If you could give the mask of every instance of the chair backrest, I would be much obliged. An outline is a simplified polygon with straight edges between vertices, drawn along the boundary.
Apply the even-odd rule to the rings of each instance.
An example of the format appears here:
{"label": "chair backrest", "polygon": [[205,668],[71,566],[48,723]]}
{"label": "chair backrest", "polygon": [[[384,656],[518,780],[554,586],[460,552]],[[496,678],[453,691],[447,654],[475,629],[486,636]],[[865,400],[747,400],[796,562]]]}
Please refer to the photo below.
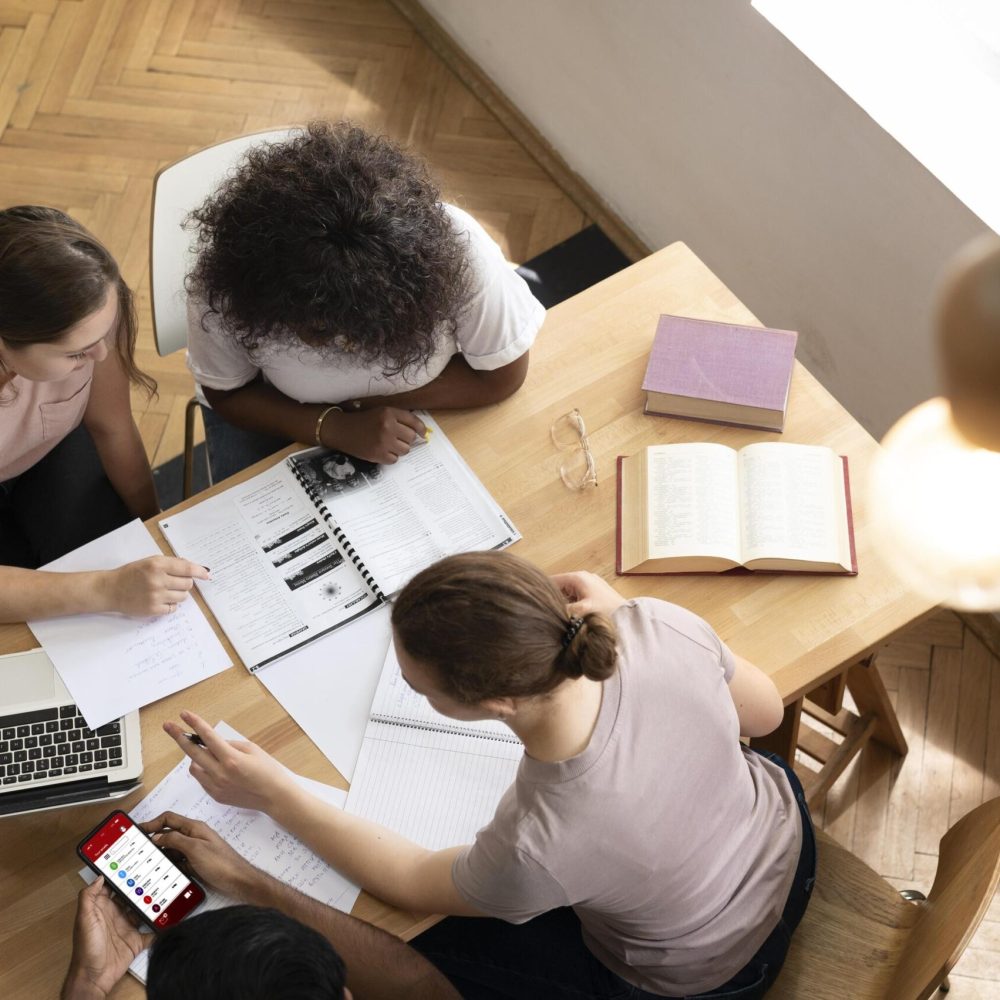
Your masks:
{"label": "chair backrest", "polygon": [[282,128],[234,138],[205,148],[163,168],[155,177],[153,190],[150,249],[150,285],[154,334],[158,355],[163,356],[186,347],[187,340],[186,295],[184,289],[184,279],[191,267],[193,234],[182,228],[183,218],[215,190],[248,148],[259,144],[284,141],[299,130],[292,128]]}
{"label": "chair backrest", "polygon": [[938,867],[933,886],[926,902],[919,904],[917,918],[908,934],[886,996],[895,1000],[925,1000],[933,995],[941,981],[958,960],[984,916],[1000,881],[1000,798],[995,798],[974,809],[950,829],[940,842]]}

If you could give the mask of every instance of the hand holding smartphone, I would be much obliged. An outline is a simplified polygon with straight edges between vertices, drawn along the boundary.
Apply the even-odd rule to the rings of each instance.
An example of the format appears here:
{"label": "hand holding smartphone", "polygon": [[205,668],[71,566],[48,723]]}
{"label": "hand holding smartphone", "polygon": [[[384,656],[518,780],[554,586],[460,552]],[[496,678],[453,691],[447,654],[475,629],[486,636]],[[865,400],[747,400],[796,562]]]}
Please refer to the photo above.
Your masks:
{"label": "hand holding smartphone", "polygon": [[176,924],[206,899],[204,890],[179,869],[167,856],[135,823],[124,811],[116,810],[107,817],[79,843],[77,852],[84,862],[104,879],[106,883],[135,912],[156,931],[163,931]]}

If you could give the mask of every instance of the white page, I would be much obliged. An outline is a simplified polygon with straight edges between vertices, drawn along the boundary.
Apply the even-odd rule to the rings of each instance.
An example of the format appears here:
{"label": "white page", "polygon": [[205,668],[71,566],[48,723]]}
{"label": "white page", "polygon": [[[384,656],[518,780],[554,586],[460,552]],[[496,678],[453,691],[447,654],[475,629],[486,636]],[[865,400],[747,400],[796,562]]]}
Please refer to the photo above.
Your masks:
{"label": "white page", "polygon": [[[189,763],[185,757],[129,814],[137,822],[144,822],[167,810],[207,823],[238,853],[256,867],[318,901],[346,913],[350,913],[361,889],[344,878],[308,848],[263,813],[219,804],[206,793],[188,771]],[[293,774],[295,780],[313,794],[330,804],[342,808],[346,797],[345,791]],[[199,913],[232,905],[235,901],[214,890],[206,889],[206,901],[194,912]],[[148,950],[139,954],[130,965],[130,972],[145,984],[148,960]],[[224,739],[244,739],[223,721],[214,728]],[[83,868],[79,874],[90,884],[98,876],[89,868]]]}
{"label": "white page", "polygon": [[738,476],[736,452],[724,445],[707,444],[682,444],[650,447],[648,454],[648,530],[650,558],[667,558],[673,556],[709,556],[741,561]]}
{"label": "white page", "polygon": [[[394,650],[390,645],[355,770],[345,810],[381,824],[432,850],[470,843],[479,829],[491,820],[499,800],[514,779],[524,748],[508,727],[496,720],[461,722],[436,713],[424,698],[411,690],[400,675]],[[392,718],[411,720],[411,725],[379,720]]]}
{"label": "white page", "polygon": [[745,561],[767,557],[833,563],[839,559],[839,526],[844,518],[843,504],[837,502],[842,496],[843,463],[827,447],[781,443],[761,443],[744,447],[739,454],[741,484],[743,492],[743,528]]}
{"label": "white page", "polygon": [[394,594],[417,572],[445,556],[458,552],[506,547],[522,537],[428,413],[418,413],[430,431],[429,439],[392,465],[378,465],[316,449],[294,455],[290,460],[319,502],[323,502],[385,594]]}
{"label": "white page", "polygon": [[365,613],[379,603],[352,562],[344,554],[288,467],[282,463],[159,523],[174,552],[210,568],[213,580],[196,584],[245,665],[252,670]]}
{"label": "white page", "polygon": [[312,642],[259,671],[257,677],[348,782],[352,780],[372,701],[391,638],[390,607],[384,606],[358,620]]}
{"label": "white page", "polygon": [[[84,614],[27,623],[46,652],[92,730],[115,719],[190,686],[231,666],[231,661],[196,601],[189,599],[179,604],[175,612],[158,618],[138,619],[118,614]],[[111,569],[145,557],[163,555],[144,525],[138,519],[42,567],[51,571],[82,571]]]}

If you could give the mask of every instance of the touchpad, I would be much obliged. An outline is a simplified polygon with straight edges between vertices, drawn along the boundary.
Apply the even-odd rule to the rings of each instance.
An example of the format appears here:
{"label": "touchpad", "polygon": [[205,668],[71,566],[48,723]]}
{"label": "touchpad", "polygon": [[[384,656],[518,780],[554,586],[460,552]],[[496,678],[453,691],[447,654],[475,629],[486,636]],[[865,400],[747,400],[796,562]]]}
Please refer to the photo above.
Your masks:
{"label": "touchpad", "polygon": [[34,650],[24,653],[0,657],[0,689],[3,693],[1,711],[11,711],[17,704],[47,700],[52,701],[57,694],[65,690],[60,682],[48,657],[42,650]]}

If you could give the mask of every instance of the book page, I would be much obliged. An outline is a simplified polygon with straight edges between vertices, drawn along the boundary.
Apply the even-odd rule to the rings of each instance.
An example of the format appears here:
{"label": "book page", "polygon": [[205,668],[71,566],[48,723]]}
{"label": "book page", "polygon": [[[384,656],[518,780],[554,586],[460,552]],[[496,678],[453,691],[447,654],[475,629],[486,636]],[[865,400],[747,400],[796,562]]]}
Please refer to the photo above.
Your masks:
{"label": "book page", "polygon": [[[30,622],[29,627],[45,650],[92,730],[128,713],[188,687],[231,666],[231,660],[196,601],[189,599],[179,604],[173,614],[147,618],[134,618],[119,614],[83,614]],[[111,569],[145,557],[163,555],[141,520],[135,520],[42,567],[46,571],[64,572]]]}
{"label": "book page", "polygon": [[[317,901],[346,913],[350,913],[361,889],[347,880],[308,848],[262,812],[220,804],[207,794],[190,774],[188,761],[185,757],[145,798],[129,811],[129,815],[140,824],[168,810],[208,824],[239,854],[256,867]],[[344,807],[346,793],[342,790],[292,774],[293,779],[311,793],[337,807]],[[206,900],[193,912],[198,913],[233,905],[236,901],[206,886]],[[148,965],[148,950],[139,953],[130,966],[130,972],[144,984]],[[242,740],[242,736],[223,721],[214,728],[224,739]],[[89,867],[79,873],[89,883],[98,877]]]}
{"label": "book page", "polygon": [[649,557],[653,559],[688,556],[717,557],[739,562],[741,549],[737,460],[735,450],[723,445],[708,443],[655,446],[649,447],[647,468]]}
{"label": "book page", "polygon": [[422,411],[418,414],[430,430],[430,437],[393,465],[379,465],[323,449],[311,449],[288,458],[314,496],[326,507],[384,593],[394,594],[417,572],[441,558],[457,552],[504,548],[521,536],[463,460],[434,420]]}
{"label": "book page", "polygon": [[380,603],[350,559],[346,555],[290,470],[283,463],[159,523],[174,552],[210,568],[213,581],[196,584],[244,663],[252,669],[269,662],[308,641],[359,616]]}
{"label": "book page", "polygon": [[781,559],[823,564],[837,564],[841,554],[841,525],[846,523],[843,486],[843,467],[840,457],[827,447],[781,443],[763,443],[744,447],[739,454],[743,510],[744,562],[759,559]]}

